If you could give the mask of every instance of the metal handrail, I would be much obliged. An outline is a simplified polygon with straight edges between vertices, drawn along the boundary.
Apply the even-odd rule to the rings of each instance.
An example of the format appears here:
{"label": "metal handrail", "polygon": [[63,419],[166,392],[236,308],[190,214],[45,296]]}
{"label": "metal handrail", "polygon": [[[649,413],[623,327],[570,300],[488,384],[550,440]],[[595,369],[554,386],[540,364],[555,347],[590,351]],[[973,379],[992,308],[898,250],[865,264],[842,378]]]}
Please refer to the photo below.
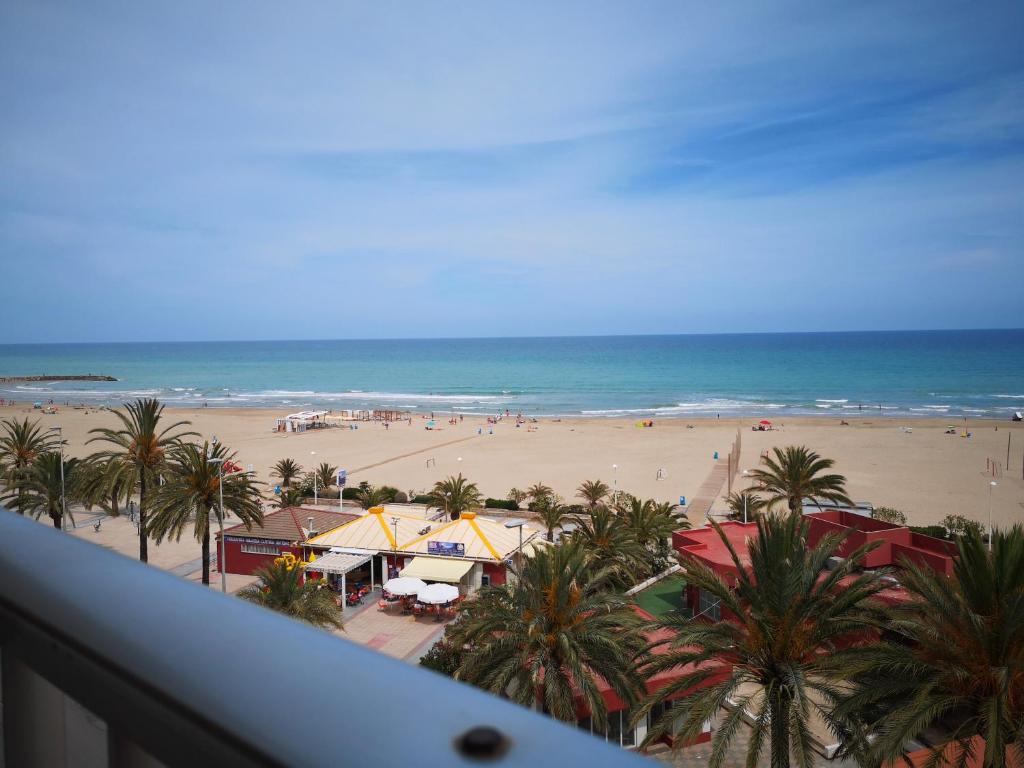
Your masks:
{"label": "metal handrail", "polygon": [[[416,668],[272,612],[190,582],[0,509],[0,657],[3,663],[3,740],[9,768],[28,736],[14,680],[17,663],[45,679],[103,721],[109,730],[108,750],[128,742],[166,765],[351,765],[355,766],[472,765],[530,766],[587,764],[590,768],[647,764],[641,758],[531,711],[426,670]],[[61,733],[37,723],[51,740]]]}

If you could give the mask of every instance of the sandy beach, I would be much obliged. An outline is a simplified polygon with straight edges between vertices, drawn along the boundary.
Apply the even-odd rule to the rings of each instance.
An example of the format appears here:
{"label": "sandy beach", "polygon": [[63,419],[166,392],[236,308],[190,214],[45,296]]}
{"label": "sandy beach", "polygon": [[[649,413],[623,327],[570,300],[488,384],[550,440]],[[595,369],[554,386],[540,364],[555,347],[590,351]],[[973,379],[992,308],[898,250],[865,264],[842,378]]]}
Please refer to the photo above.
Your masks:
{"label": "sandy beach", "polygon": [[[250,465],[272,493],[270,466],[280,458],[292,458],[308,469],[324,460],[348,470],[351,483],[389,484],[407,491],[424,491],[436,480],[460,471],[478,484],[483,495],[504,498],[509,489],[543,482],[571,501],[581,480],[599,478],[623,491],[667,501],[696,497],[716,466],[715,451],[722,463],[739,428],[743,437],[739,470],[756,467],[760,454],[774,446],[802,443],[837,462],[836,470],[847,477],[850,495],[856,500],[902,509],[913,524],[936,523],[948,514],[960,514],[987,523],[991,475],[985,473],[989,459],[998,462],[1002,471],[992,492],[993,518],[998,526],[1024,520],[1024,482],[1021,478],[1024,444],[1024,425],[1007,422],[979,421],[967,424],[970,439],[944,433],[948,420],[907,420],[863,417],[841,427],[838,419],[782,418],[771,432],[751,432],[752,420],[661,420],[651,428],[637,428],[633,421],[596,419],[543,420],[517,428],[511,419],[492,425],[475,416],[452,426],[438,413],[438,430],[427,431],[420,417],[386,427],[377,422],[360,422],[356,430],[332,428],[301,433],[274,433],[273,419],[284,414],[278,410],[210,408],[168,409],[164,419],[191,421],[191,429],[208,438],[215,436],[235,450],[242,465]],[[93,408],[62,408],[50,416],[21,404],[0,408],[0,418],[31,416],[47,426],[62,426],[70,455],[84,456],[96,448],[85,444],[90,429],[115,424],[113,414]],[[1008,437],[1010,442],[1009,469],[1005,469]]]}

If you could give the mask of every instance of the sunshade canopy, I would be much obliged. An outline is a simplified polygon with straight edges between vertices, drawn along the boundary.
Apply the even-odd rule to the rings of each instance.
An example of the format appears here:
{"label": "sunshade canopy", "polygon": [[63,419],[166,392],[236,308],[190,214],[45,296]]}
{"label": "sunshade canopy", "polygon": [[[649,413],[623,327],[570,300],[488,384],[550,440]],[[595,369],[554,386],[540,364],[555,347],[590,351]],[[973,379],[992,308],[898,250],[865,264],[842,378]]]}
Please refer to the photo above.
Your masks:
{"label": "sunshade canopy", "polygon": [[445,604],[449,603],[455,600],[459,597],[459,589],[451,584],[436,583],[428,585],[418,593],[417,598],[419,602],[432,605]]}
{"label": "sunshade canopy", "polygon": [[388,580],[383,586],[384,591],[395,596],[404,596],[415,595],[427,585],[422,580],[415,578],[400,577]]}
{"label": "sunshade canopy", "polygon": [[461,559],[448,559],[420,556],[414,558],[401,572],[401,577],[410,577],[437,582],[458,583],[469,571],[473,566],[473,562]]}
{"label": "sunshade canopy", "polygon": [[359,554],[335,553],[329,553],[314,560],[306,566],[306,571],[317,571],[323,573],[343,574],[361,566],[370,561],[371,556]]}

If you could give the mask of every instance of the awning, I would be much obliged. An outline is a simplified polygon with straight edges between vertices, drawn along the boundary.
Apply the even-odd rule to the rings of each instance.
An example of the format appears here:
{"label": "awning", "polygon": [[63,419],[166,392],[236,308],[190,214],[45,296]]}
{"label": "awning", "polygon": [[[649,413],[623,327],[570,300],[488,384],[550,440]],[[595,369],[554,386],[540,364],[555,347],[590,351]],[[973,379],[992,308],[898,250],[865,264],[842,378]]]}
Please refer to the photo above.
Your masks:
{"label": "awning", "polygon": [[371,555],[366,555],[339,553],[330,553],[320,557],[306,566],[306,570],[324,573],[344,574],[370,561]]}
{"label": "awning", "polygon": [[408,565],[402,570],[400,575],[404,577],[414,577],[427,581],[457,583],[468,573],[473,566],[473,561],[418,556],[412,559]]}

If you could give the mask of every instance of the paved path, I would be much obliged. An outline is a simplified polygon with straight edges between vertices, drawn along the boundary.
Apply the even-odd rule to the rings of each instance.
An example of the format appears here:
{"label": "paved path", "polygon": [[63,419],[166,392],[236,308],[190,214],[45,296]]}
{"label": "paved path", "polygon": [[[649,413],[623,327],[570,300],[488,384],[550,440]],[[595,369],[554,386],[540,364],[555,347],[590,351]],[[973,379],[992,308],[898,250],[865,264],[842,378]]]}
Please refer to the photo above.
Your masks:
{"label": "paved path", "polygon": [[335,633],[339,636],[390,656],[415,663],[440,637],[447,622],[437,622],[431,617],[417,617],[389,611],[379,611],[374,600],[354,613],[345,612],[345,630]]}
{"label": "paved path", "polygon": [[728,461],[719,459],[708,476],[699,488],[696,495],[687,507],[687,514],[691,522],[695,525],[701,525],[710,512],[714,502],[718,498],[727,479],[729,466]]}

